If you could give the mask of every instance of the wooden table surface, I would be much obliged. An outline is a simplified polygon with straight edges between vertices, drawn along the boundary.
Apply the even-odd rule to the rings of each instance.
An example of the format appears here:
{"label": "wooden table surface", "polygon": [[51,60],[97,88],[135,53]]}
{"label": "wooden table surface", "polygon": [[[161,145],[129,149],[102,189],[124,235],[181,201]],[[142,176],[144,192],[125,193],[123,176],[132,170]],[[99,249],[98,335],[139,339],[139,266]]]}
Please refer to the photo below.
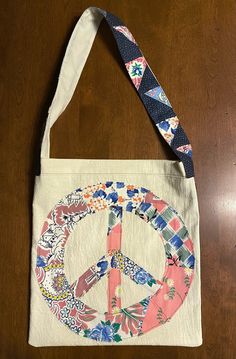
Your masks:
{"label": "wooden table surface", "polygon": [[[56,358],[127,358],[236,359],[236,331],[235,323],[236,295],[235,274],[236,252],[235,237],[236,225],[236,62],[236,2],[232,0],[179,0],[111,1],[47,0],[14,0],[5,2],[0,13],[0,44],[1,62],[0,66],[1,134],[0,146],[1,160],[1,246],[0,347],[1,359]],[[201,218],[201,257],[203,346],[196,348],[172,347],[82,347],[34,348],[27,344],[29,313],[29,280],[31,233],[31,207],[35,171],[37,170],[41,130],[56,86],[60,66],[68,39],[75,24],[84,9],[91,5],[98,6],[114,13],[125,22],[133,33],[154,72],[163,86],[193,145],[196,176]],[[132,85],[128,80],[118,54],[114,40],[107,25],[103,22],[72,101],[52,130],[52,156],[60,158],[166,158],[171,159],[175,157],[156,133]]]}

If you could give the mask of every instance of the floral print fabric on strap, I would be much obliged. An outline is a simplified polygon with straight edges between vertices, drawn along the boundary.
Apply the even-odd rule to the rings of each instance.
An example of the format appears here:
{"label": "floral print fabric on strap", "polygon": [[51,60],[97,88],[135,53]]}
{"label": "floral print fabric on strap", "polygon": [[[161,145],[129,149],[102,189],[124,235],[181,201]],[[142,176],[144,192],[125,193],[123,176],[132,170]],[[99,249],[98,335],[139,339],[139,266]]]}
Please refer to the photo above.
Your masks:
{"label": "floral print fabric on strap", "polygon": [[[183,164],[185,169],[186,177],[194,177],[194,172],[191,145],[164,91],[155,76],[138,46],[132,34],[119,18],[110,13],[98,8],[90,8],[92,11],[101,13],[110,27],[114,36],[120,53],[130,78],[134,85],[151,119],[154,123],[156,127]],[[173,121],[175,123],[174,128],[172,125]]]}
{"label": "floral print fabric on strap", "polygon": [[[83,189],[77,189],[61,200],[49,213],[42,228],[42,232],[37,245],[37,261],[35,271],[41,292],[50,309],[57,319],[78,335],[97,341],[112,342],[119,342],[127,338],[141,335],[152,329],[168,322],[182,304],[192,283],[195,260],[192,241],[183,221],[175,210],[164,201],[147,189],[120,182],[107,181],[107,182],[89,186]],[[107,253],[94,264],[73,283],[69,283],[64,272],[64,256],[67,240],[77,224],[88,215],[95,215],[98,211],[109,210],[108,237]],[[156,278],[122,252],[120,248],[122,233],[122,216],[127,212],[132,213],[149,225],[157,232],[157,237],[161,237],[165,249],[166,259],[165,269],[162,278]],[[106,313],[101,313],[85,304],[81,299],[86,292],[100,280],[104,280],[106,276],[113,284],[108,286],[108,309]],[[145,286],[150,293],[146,298],[126,308],[121,308],[120,277],[121,272],[127,276],[138,285]]]}

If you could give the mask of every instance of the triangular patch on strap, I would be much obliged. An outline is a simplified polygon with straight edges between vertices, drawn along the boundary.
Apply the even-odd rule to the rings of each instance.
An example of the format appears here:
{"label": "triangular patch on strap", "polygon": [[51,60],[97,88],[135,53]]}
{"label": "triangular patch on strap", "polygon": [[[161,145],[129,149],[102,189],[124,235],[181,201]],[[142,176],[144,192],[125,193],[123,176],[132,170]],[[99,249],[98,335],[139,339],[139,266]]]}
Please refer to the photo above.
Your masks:
{"label": "triangular patch on strap", "polygon": [[172,107],[167,97],[164,92],[164,91],[161,86],[158,86],[146,92],[145,95],[146,95],[170,107]]}
{"label": "triangular patch on strap", "polygon": [[145,69],[147,65],[147,63],[144,57],[139,57],[125,64],[126,67],[130,77],[136,88],[138,90],[140,86]]}
{"label": "triangular patch on strap", "polygon": [[192,156],[192,148],[191,144],[188,144],[181,146],[176,149],[178,151],[183,153],[187,155],[191,158]]}
{"label": "triangular patch on strap", "polygon": [[160,122],[156,124],[158,128],[158,129],[163,137],[167,142],[170,145],[174,137],[176,131],[179,124],[179,119],[175,116]]}
{"label": "triangular patch on strap", "polygon": [[127,27],[123,26],[113,26],[114,29],[119,32],[123,34],[127,39],[135,44],[136,44],[136,42],[133,36],[130,31],[129,31]]}

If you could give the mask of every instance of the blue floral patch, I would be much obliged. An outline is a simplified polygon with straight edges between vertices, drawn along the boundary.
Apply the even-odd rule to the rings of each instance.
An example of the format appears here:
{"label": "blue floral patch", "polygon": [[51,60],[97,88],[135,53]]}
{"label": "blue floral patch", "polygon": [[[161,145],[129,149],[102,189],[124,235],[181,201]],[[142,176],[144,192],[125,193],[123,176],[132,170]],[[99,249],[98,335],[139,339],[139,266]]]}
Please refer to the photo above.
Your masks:
{"label": "blue floral patch", "polygon": [[41,256],[37,256],[37,266],[40,267],[45,267],[46,266],[45,259],[45,258]]}
{"label": "blue floral patch", "polygon": [[107,197],[107,201],[111,200],[114,204],[115,203],[118,201],[118,193],[117,192],[114,192],[110,193]]}
{"label": "blue floral patch", "polygon": [[132,197],[139,192],[138,189],[134,188],[136,189],[131,190],[127,190],[127,195],[130,197]]}
{"label": "blue floral patch", "polygon": [[150,278],[150,274],[149,274],[143,269],[139,270],[139,271],[135,273],[134,278],[134,279],[137,283],[142,285],[148,282]]}
{"label": "blue floral patch", "polygon": [[128,212],[132,212],[132,211],[135,207],[134,208],[132,202],[128,202],[126,207],[126,211]]}
{"label": "blue floral patch", "polygon": [[100,269],[99,273],[98,271],[100,277],[103,277],[101,276],[105,275],[108,265],[108,262],[103,260],[101,262],[100,260],[97,264],[97,267],[101,268]]}
{"label": "blue floral patch", "polygon": [[124,188],[125,184],[124,186],[124,182],[116,182],[116,187],[119,188]]}
{"label": "blue floral patch", "polygon": [[98,197],[102,198],[106,198],[106,194],[103,190],[99,190],[97,191],[93,194],[93,198],[98,198]]}
{"label": "blue floral patch", "polygon": [[170,126],[169,122],[167,121],[160,121],[162,122],[158,123],[158,126],[162,129],[167,132]]}
{"label": "blue floral patch", "polygon": [[84,330],[84,337],[93,339],[97,341],[112,342],[118,342],[122,340],[120,335],[117,333],[120,327],[120,323],[115,323],[111,324],[109,320],[105,322],[101,321],[96,327],[92,329],[88,329]]}

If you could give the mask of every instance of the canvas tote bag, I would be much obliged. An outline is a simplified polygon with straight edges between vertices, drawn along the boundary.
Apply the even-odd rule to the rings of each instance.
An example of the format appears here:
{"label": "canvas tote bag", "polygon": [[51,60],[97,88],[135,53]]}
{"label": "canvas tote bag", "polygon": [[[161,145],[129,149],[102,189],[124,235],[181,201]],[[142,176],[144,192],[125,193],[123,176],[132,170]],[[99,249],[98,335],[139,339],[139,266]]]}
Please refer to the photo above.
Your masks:
{"label": "canvas tote bag", "polygon": [[[199,216],[193,169],[191,146],[163,90],[150,68],[131,33],[118,18],[103,10],[92,7],[83,13],[74,30],[68,45],[61,69],[56,93],[49,109],[41,152],[41,174],[36,176],[33,206],[33,226],[30,321],[29,343],[34,346],[76,345],[80,346],[103,345],[164,345],[197,346],[202,343],[200,305]],[[102,18],[106,20],[111,30],[131,80],[157,129],[180,160],[122,160],[60,159],[50,158],[50,129],[69,103],[76,87]]]}

